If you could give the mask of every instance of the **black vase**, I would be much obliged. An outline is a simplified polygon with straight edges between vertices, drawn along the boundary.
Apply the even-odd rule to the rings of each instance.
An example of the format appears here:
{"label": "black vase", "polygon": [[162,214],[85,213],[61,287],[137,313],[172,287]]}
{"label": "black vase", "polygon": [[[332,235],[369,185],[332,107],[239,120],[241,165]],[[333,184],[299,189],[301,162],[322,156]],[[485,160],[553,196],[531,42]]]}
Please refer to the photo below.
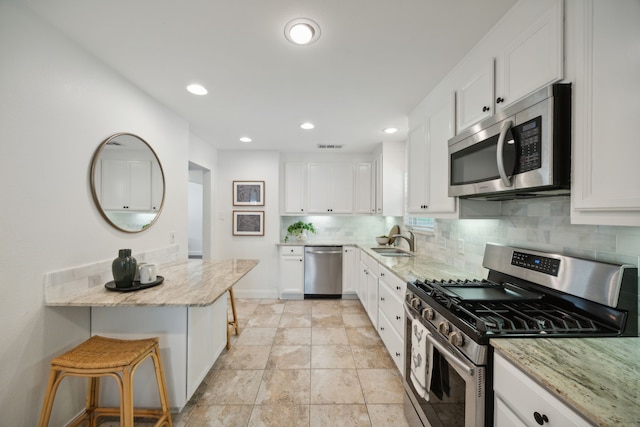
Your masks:
{"label": "black vase", "polygon": [[112,263],[112,272],[116,288],[125,288],[132,287],[137,267],[137,260],[131,256],[131,249],[119,249],[119,256]]}

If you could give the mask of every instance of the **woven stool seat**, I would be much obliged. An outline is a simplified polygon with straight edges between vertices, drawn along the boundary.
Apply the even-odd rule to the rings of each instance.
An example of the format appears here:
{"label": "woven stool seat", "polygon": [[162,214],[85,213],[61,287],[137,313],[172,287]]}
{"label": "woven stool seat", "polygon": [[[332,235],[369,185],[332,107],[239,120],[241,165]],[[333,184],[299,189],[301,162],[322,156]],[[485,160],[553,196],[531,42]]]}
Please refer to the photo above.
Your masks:
{"label": "woven stool seat", "polygon": [[[93,336],[73,349],[52,359],[49,382],[43,405],[39,426],[44,427],[48,426],[56,391],[63,378],[67,376],[77,376],[89,378],[86,407],[84,412],[70,422],[70,426],[84,425],[98,426],[98,418],[106,416],[120,416],[122,427],[133,427],[134,417],[157,418],[156,426],[172,425],[161,362],[160,358],[158,338],[152,338],[133,340],[126,340],[97,336]],[[133,404],[133,375],[137,366],[149,357],[153,360],[161,406],[161,409],[134,409]],[[99,378],[109,376],[115,379],[120,392],[120,408],[99,407]]]}

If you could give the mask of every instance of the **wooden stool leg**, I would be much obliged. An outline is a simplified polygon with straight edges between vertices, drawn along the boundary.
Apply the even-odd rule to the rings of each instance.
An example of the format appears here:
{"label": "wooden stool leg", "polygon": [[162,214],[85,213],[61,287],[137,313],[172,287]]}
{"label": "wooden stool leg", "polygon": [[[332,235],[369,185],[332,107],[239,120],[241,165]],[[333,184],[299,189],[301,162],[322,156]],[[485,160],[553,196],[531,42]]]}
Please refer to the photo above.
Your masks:
{"label": "wooden stool leg", "polygon": [[[239,335],[239,329],[237,313],[235,303],[234,293],[232,288],[229,288],[228,292],[229,292],[231,306],[233,319],[234,320],[228,321],[228,325],[234,328],[235,335]],[[229,329],[227,326],[227,343],[226,348],[229,349],[230,347],[230,334]]]}
{"label": "wooden stool leg", "polygon": [[48,426],[56,392],[59,384],[59,379],[60,372],[54,369],[51,369],[50,373],[47,387],[44,399],[40,418],[38,426],[41,427],[46,427]]}
{"label": "wooden stool leg", "polygon": [[133,395],[133,370],[128,366],[122,373],[121,398],[121,418],[120,423],[122,427],[134,427]]}
{"label": "wooden stool leg", "polygon": [[97,427],[97,418],[95,410],[99,405],[99,393],[100,381],[99,377],[89,377],[86,407],[86,413],[89,420],[89,427]]}
{"label": "wooden stool leg", "polygon": [[166,384],[160,354],[159,346],[155,346],[155,347],[151,355],[153,362],[157,381],[162,413],[166,414],[165,421],[163,425],[169,425],[167,426],[172,427],[172,421],[168,402],[168,398],[166,390]]}

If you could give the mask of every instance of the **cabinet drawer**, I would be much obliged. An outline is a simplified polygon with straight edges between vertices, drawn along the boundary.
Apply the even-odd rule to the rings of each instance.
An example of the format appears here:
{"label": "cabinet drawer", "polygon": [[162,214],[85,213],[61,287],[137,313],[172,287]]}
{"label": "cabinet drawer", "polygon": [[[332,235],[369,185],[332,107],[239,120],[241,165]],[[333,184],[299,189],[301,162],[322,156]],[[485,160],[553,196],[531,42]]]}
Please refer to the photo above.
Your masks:
{"label": "cabinet drawer", "polygon": [[388,285],[381,278],[379,282],[379,308],[385,315],[398,334],[402,337],[404,329],[404,309],[402,301],[390,290]]}
{"label": "cabinet drawer", "polygon": [[377,261],[374,258],[367,254],[365,254],[365,263],[371,272],[377,277],[379,276],[379,265]]}
{"label": "cabinet drawer", "polygon": [[[539,425],[534,417],[536,413],[547,418],[544,422],[545,427],[590,426],[588,422],[560,400],[496,352],[494,363],[494,388],[497,399],[501,399],[504,404],[527,425],[532,427]],[[503,414],[507,412],[504,408],[497,414]]]}
{"label": "cabinet drawer", "polygon": [[281,256],[303,256],[304,254],[304,246],[282,246],[281,249]]}
{"label": "cabinet drawer", "polygon": [[404,301],[406,290],[406,285],[405,281],[401,279],[384,266],[380,265],[379,268],[379,276],[389,287],[393,292],[400,300],[400,301]]}
{"label": "cabinet drawer", "polygon": [[384,313],[380,310],[378,318],[378,332],[385,345],[391,357],[402,375],[404,376],[404,341],[398,334]]}

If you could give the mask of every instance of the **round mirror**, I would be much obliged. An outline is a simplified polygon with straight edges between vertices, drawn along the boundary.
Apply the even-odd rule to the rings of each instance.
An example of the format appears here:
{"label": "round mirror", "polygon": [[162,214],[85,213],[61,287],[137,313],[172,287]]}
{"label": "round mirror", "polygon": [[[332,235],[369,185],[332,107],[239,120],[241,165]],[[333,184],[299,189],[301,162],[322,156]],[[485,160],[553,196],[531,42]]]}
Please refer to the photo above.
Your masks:
{"label": "round mirror", "polygon": [[147,142],[134,134],[126,133],[119,133],[111,136],[101,143],[93,157],[90,176],[92,193],[97,206],[104,218],[117,229],[125,232],[134,233],[143,231],[151,226],[157,219],[163,206],[165,189],[164,174],[156,154]]}

